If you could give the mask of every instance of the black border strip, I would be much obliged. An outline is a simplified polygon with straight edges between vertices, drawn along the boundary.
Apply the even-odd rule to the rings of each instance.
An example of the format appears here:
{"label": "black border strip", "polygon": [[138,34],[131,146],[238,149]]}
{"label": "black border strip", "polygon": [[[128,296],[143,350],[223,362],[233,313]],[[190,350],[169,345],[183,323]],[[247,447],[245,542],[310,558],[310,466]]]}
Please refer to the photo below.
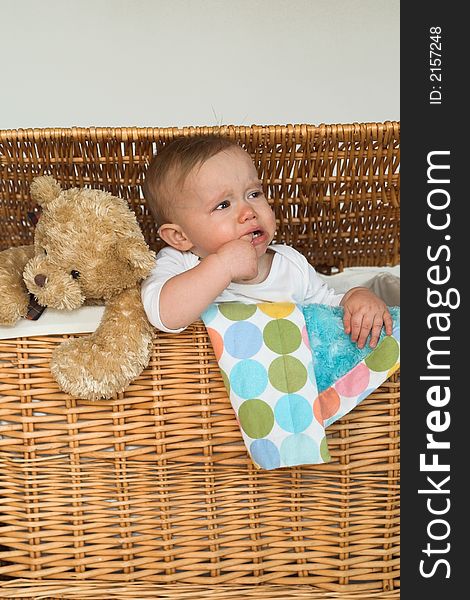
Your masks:
{"label": "black border strip", "polygon": [[464,443],[470,434],[463,430],[470,399],[465,392],[466,373],[470,373],[466,348],[469,344],[470,327],[465,318],[465,285],[470,273],[468,194],[463,185],[469,166],[465,164],[466,112],[466,44],[470,32],[456,3],[430,1],[419,5],[401,3],[401,228],[402,232],[401,259],[402,338],[401,401],[402,472],[401,549],[402,598],[446,599],[466,597],[467,543],[470,529],[466,515],[467,448]]}

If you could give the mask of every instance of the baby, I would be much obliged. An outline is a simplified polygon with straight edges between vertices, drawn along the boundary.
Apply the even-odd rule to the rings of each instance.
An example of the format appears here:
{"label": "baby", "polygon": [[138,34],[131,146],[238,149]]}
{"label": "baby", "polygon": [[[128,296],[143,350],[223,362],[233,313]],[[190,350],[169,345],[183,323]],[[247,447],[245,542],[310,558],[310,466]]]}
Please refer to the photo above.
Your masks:
{"label": "baby", "polygon": [[370,347],[375,348],[383,325],[388,336],[392,334],[392,320],[385,303],[366,287],[354,287],[342,296],[334,293],[320,278],[314,269],[299,252],[285,245],[271,245],[276,227],[274,214],[265,196],[257,172],[249,154],[229,139],[211,136],[176,139],[154,157],[148,169],[144,185],[144,194],[157,224],[160,238],[169,245],[158,253],[154,269],[142,286],[142,297],[145,310],[151,323],[160,330],[177,333],[199,318],[210,303],[236,301],[245,303],[290,302],[298,304],[319,303],[342,306],[344,310],[344,330],[359,347],[363,348],[370,333]]}

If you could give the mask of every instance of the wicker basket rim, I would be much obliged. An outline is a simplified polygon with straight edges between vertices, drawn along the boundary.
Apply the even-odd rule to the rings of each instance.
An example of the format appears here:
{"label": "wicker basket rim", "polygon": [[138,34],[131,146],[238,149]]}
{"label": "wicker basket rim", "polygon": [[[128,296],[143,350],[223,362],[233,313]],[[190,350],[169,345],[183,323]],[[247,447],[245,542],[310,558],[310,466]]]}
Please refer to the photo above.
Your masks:
{"label": "wicker basket rim", "polygon": [[362,130],[377,131],[381,129],[399,128],[400,121],[386,120],[382,122],[359,122],[332,124],[321,123],[317,125],[304,123],[290,124],[261,125],[257,124],[247,125],[237,125],[231,124],[219,125],[169,127],[155,127],[123,126],[117,127],[95,126],[84,127],[78,126],[67,127],[0,129],[0,140],[5,141],[14,138],[23,139],[56,138],[66,136],[81,138],[85,133],[97,138],[112,137],[121,134],[126,138],[137,138],[143,136],[155,136],[164,137],[166,133],[172,136],[209,131],[223,134],[231,132],[245,132],[251,130],[261,130],[272,135],[283,137],[287,135],[299,134],[303,135],[317,131],[326,131],[335,132],[339,135],[344,134],[358,133]]}

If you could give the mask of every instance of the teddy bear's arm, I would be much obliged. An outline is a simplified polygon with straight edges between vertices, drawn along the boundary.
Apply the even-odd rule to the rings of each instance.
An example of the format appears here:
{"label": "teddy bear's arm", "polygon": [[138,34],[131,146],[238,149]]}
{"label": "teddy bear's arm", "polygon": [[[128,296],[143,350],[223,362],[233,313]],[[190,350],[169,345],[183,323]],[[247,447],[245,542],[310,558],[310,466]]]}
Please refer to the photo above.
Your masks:
{"label": "teddy bear's arm", "polygon": [[107,302],[102,320],[96,331],[89,336],[66,340],[54,351],[51,362],[51,371],[62,389],[76,398],[95,400],[112,397],[126,388],[132,380],[139,376],[148,363],[152,347],[153,329],[146,318],[141,301],[140,290],[136,287],[124,291]]}
{"label": "teddy bear's arm", "polygon": [[14,247],[0,252],[0,325],[14,325],[18,319],[26,315],[29,302],[29,293],[23,280],[23,271],[26,264],[34,255],[34,245]]}

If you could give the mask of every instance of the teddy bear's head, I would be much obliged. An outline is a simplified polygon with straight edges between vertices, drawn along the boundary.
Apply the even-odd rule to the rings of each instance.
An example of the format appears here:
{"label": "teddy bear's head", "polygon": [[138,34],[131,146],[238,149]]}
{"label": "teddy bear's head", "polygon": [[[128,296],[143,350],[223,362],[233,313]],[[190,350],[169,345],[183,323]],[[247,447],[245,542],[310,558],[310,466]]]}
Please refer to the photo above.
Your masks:
{"label": "teddy bear's head", "polygon": [[149,274],[154,264],[155,255],[146,244],[134,214],[125,201],[100,190],[75,188],[64,191],[51,176],[40,176],[31,183],[31,196],[42,207],[42,213],[36,226],[34,242],[35,255],[27,264],[24,271],[24,279],[29,291],[35,295],[41,305],[70,310],[79,307],[86,300],[93,302],[105,301],[125,289],[135,285]]}

